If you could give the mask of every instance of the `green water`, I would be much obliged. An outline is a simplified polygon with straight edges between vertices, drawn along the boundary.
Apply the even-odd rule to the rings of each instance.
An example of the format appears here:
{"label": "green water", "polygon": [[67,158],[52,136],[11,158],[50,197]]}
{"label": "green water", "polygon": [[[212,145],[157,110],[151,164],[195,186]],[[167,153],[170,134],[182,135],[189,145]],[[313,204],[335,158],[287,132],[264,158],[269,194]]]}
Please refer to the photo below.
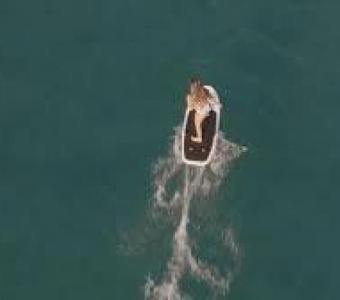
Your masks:
{"label": "green water", "polygon": [[[166,261],[162,258],[171,251],[171,245],[151,240],[139,255],[124,255],[118,251],[117,233],[134,230],[146,215],[152,181],[150,170],[152,163],[165,152],[174,126],[181,122],[184,108],[183,93],[188,77],[197,73],[216,87],[223,99],[228,99],[222,117],[222,128],[230,140],[247,145],[249,150],[236,164],[227,183],[222,184],[218,202],[212,202],[220,212],[220,217],[232,218],[243,253],[242,268],[232,285],[228,299],[238,300],[297,299],[339,299],[338,279],[340,243],[339,202],[339,115],[340,37],[338,12],[340,7],[335,1],[204,0],[194,1],[148,1],[0,0],[0,299],[69,300],[84,299],[143,299],[143,286],[148,273],[164,268]],[[192,299],[206,299],[206,293],[195,292]]]}

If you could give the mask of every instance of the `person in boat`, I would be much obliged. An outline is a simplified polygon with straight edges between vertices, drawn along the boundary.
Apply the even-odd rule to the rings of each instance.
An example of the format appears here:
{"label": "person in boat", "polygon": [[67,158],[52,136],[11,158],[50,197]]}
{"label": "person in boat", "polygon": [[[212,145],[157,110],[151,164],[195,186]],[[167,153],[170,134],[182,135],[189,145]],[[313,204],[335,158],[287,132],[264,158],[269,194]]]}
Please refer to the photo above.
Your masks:
{"label": "person in boat", "polygon": [[208,90],[204,86],[201,80],[197,78],[193,78],[190,82],[188,92],[186,97],[187,105],[188,110],[195,110],[194,122],[195,124],[196,136],[191,136],[191,141],[198,143],[202,143],[202,124],[204,120],[209,114],[209,112],[213,109],[214,101],[211,96]]}

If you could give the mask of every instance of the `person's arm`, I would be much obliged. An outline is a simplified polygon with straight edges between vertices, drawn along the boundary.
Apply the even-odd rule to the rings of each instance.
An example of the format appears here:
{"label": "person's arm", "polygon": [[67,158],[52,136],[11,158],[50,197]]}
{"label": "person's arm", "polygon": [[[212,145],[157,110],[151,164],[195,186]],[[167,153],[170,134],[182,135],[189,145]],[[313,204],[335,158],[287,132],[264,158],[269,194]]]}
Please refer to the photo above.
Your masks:
{"label": "person's arm", "polygon": [[194,107],[192,98],[189,93],[186,97],[187,107],[189,110],[193,109]]}
{"label": "person's arm", "polygon": [[222,105],[215,97],[210,97],[209,99],[209,103],[211,107],[215,110],[219,109],[223,106]]}

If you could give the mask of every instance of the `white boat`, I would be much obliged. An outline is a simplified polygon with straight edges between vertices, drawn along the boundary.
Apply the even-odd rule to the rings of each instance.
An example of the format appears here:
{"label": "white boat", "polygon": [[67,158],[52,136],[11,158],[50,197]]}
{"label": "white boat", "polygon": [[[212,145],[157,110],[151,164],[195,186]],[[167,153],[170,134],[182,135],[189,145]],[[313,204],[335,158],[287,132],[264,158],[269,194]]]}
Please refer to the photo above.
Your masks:
{"label": "white boat", "polygon": [[212,86],[207,85],[203,86],[210,92],[210,101],[211,109],[208,116],[202,121],[202,143],[193,142],[190,136],[196,136],[196,132],[194,122],[195,110],[186,110],[182,131],[182,159],[184,163],[200,167],[204,166],[210,163],[211,159],[213,156],[216,146],[217,138],[217,134],[219,130],[221,104],[216,90]]}

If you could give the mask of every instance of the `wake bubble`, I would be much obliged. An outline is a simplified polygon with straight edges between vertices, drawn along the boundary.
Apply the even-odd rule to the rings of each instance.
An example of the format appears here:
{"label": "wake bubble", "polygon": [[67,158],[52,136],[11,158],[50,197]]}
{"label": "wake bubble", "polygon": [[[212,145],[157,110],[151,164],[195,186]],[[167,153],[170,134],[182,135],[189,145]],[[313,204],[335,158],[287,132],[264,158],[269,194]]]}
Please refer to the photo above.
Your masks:
{"label": "wake bubble", "polygon": [[[227,294],[234,274],[230,271],[224,274],[215,266],[211,266],[193,255],[191,246],[193,242],[188,233],[190,203],[195,197],[208,200],[215,193],[230,169],[232,162],[244,152],[246,148],[226,140],[221,132],[218,133],[217,142],[214,155],[210,164],[204,167],[196,167],[183,164],[181,157],[181,127],[177,127],[167,156],[158,160],[153,168],[154,182],[154,196],[152,200],[152,212],[154,217],[165,215],[177,225],[173,238],[172,247],[172,255],[167,263],[167,269],[161,280],[157,283],[149,276],[144,287],[144,293],[145,299],[169,300],[192,299],[187,295],[183,295],[180,289],[180,283],[185,274],[189,274],[200,281],[204,281],[214,292],[223,295]],[[239,250],[231,228],[224,230],[221,236],[224,245],[237,261]]]}

